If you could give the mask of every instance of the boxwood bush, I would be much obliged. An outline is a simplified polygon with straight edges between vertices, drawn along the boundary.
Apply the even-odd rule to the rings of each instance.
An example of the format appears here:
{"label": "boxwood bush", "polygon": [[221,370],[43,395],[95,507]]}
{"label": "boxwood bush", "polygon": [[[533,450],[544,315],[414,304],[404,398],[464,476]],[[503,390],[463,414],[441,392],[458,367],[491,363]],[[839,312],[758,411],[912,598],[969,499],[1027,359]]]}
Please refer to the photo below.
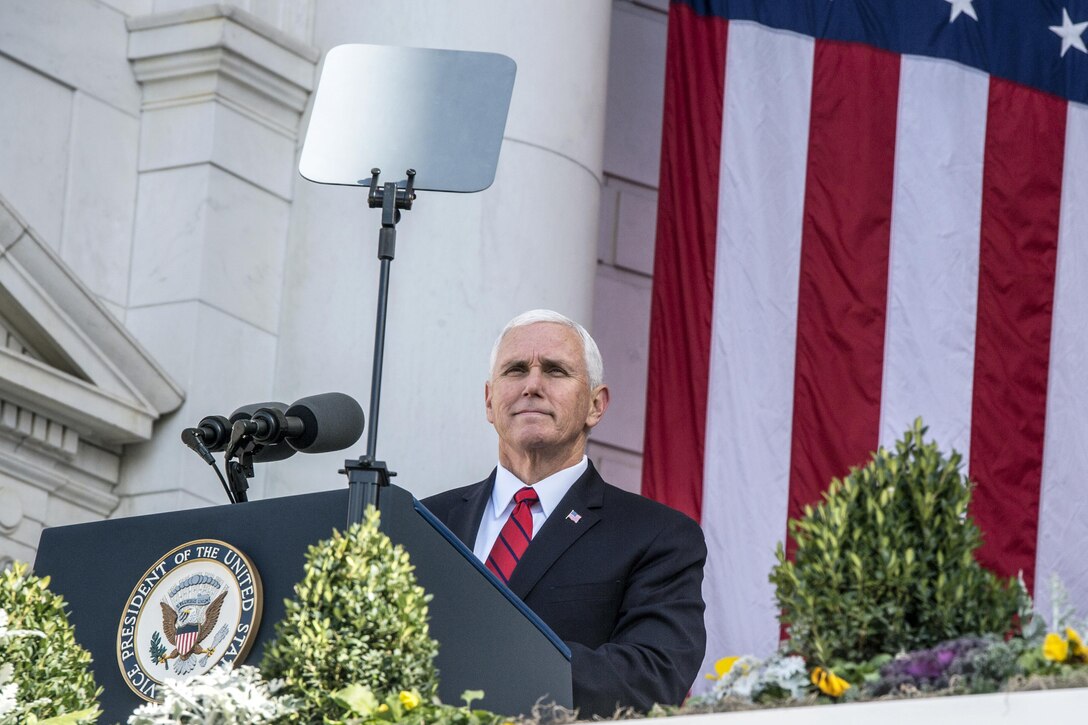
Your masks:
{"label": "boxwood bush", "polygon": [[33,630],[45,635],[12,637],[0,644],[0,663],[10,667],[10,679],[19,686],[16,697],[17,711],[8,714],[14,722],[24,722],[68,715],[71,722],[93,721],[97,713],[95,705],[101,690],[97,685],[90,669],[92,655],[75,640],[74,629],[68,621],[63,598],[48,589],[49,579],[29,574],[25,564],[16,563],[12,568],[0,572],[0,608],[7,613],[9,630]]}
{"label": "boxwood bush", "polygon": [[370,509],[364,522],[308,548],[302,581],[295,586],[295,596],[286,602],[286,616],[276,626],[274,638],[266,647],[261,668],[267,678],[283,678],[286,692],[300,699],[302,722],[321,722],[325,717],[335,721],[344,713],[329,695],[348,685],[358,685],[380,694],[416,691],[429,701],[437,691],[437,674],[433,662],[438,646],[428,633],[428,603],[430,598],[417,583],[407,553],[380,531],[378,510]]}
{"label": "boxwood bush", "polygon": [[1027,595],[1014,579],[1002,579],[980,566],[973,554],[981,544],[981,532],[967,513],[973,487],[961,471],[961,456],[955,452],[945,457],[935,443],[923,440],[927,430],[918,418],[891,452],[881,447],[863,467],[854,469],[843,479],[834,479],[818,504],[804,507],[803,517],[789,521],[788,531],[796,546],[792,562],[780,543],[776,553],[778,562],[770,574],[782,622],[787,629],[791,648],[817,664],[830,665],[836,661],[864,662],[879,654],[922,649],[963,635],[1004,634],[1015,628],[1017,613]]}

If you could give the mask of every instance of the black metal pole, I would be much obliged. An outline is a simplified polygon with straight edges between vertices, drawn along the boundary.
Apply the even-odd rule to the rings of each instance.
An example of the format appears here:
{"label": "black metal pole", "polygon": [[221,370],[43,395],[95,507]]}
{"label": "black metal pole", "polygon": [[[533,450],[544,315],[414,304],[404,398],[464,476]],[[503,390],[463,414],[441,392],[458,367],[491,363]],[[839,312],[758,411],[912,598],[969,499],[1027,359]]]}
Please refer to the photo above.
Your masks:
{"label": "black metal pole", "polygon": [[[396,238],[396,226],[400,213],[397,207],[397,187],[393,181],[383,185],[381,203],[383,213],[377,255],[380,261],[380,271],[375,330],[374,353],[372,371],[367,447],[365,456],[355,462],[347,461],[344,468],[349,480],[349,494],[347,520],[348,527],[363,520],[366,509],[379,503],[380,486],[388,483],[389,474],[383,462],[376,461],[376,452],[385,338],[390,280],[391,264],[395,256]],[[377,169],[373,180],[377,182]]]}
{"label": "black metal pole", "polygon": [[369,423],[366,453],[373,460],[376,456],[376,450],[384,353],[384,347],[387,315],[391,265],[395,251],[396,229],[383,227],[380,233],[379,246],[380,272],[375,332],[374,357],[372,372]]}

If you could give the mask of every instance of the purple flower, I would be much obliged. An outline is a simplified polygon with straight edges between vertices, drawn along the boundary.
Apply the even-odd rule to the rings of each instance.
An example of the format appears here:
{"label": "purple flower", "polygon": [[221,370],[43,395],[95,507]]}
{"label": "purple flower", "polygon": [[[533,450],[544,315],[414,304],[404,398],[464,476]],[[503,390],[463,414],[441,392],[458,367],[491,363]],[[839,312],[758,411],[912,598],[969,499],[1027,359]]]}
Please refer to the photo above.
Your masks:
{"label": "purple flower", "polygon": [[958,657],[968,654],[983,644],[977,638],[960,638],[926,650],[920,650],[903,655],[889,663],[882,670],[882,676],[886,678],[907,678],[914,681],[916,685],[922,687],[944,678],[950,667]]}
{"label": "purple flower", "polygon": [[935,679],[941,676],[953,658],[953,653],[949,651],[940,652],[928,651],[922,651],[905,659],[905,673],[917,679]]}

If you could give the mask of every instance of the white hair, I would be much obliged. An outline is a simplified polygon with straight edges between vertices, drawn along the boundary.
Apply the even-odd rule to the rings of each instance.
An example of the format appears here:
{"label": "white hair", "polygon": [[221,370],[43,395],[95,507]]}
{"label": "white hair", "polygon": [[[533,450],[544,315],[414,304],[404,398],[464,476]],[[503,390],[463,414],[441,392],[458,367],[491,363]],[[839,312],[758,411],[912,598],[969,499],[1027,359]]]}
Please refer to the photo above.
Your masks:
{"label": "white hair", "polygon": [[597,345],[586,329],[575,321],[555,311],[544,309],[535,309],[523,313],[515,317],[505,326],[493,345],[490,357],[489,372],[493,375],[501,342],[512,329],[538,323],[553,323],[563,325],[575,331],[581,339],[589,386],[591,390],[603,384],[604,380],[603,360]]}

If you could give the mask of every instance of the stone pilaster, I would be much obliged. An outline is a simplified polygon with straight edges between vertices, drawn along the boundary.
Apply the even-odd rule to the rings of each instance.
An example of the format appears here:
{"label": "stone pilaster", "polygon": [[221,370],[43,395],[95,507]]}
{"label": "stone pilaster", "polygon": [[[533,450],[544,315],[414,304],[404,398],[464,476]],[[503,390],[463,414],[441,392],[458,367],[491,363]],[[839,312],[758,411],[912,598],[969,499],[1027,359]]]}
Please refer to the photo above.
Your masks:
{"label": "stone pilaster", "polygon": [[[282,279],[300,119],[313,87],[318,52],[247,12],[228,5],[213,5],[129,19],[129,57],[142,93],[138,194],[126,324],[189,394],[180,412],[159,424],[156,437],[170,439],[208,413],[229,413],[236,405],[270,398],[279,326]],[[122,514],[136,514],[224,502],[220,485],[209,468],[181,444],[166,446],[161,443],[127,449],[122,474]]]}

